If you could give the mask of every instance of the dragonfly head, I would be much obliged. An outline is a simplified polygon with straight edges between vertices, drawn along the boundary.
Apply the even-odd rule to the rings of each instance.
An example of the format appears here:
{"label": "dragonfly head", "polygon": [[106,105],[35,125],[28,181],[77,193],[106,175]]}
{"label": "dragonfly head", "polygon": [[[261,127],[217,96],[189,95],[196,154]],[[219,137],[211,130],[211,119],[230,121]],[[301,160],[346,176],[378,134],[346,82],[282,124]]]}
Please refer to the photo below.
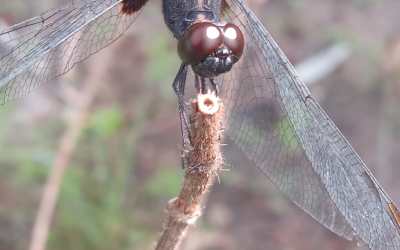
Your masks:
{"label": "dragonfly head", "polygon": [[244,44],[244,36],[238,27],[231,23],[219,25],[207,21],[194,23],[190,26],[179,41],[178,44],[178,52],[183,62],[190,64],[195,72],[202,77],[214,77],[230,70],[235,63],[239,60],[243,52]]}

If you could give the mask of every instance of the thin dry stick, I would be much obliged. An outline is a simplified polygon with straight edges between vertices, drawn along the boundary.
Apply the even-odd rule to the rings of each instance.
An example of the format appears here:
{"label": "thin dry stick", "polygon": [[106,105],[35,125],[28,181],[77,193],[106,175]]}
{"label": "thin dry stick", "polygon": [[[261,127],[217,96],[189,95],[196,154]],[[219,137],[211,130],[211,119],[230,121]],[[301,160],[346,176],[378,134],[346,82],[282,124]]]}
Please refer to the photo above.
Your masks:
{"label": "thin dry stick", "polygon": [[43,193],[33,230],[32,235],[30,250],[42,250],[46,249],[46,243],[47,241],[49,228],[51,223],[55,207],[58,199],[58,195],[65,171],[68,166],[70,159],[75,147],[86,117],[87,115],[87,106],[89,105],[84,105],[85,107],[79,110],[79,114],[74,118],[65,134],[63,135],[57,155]]}
{"label": "thin dry stick", "polygon": [[61,140],[59,148],[49,176],[46,184],[44,190],[31,236],[30,250],[45,250],[48,237],[49,230],[52,220],[60,189],[64,175],[76,146],[80,135],[86,121],[90,108],[103,80],[104,73],[109,61],[108,57],[112,55],[111,51],[104,54],[102,59],[95,62],[91,68],[93,72],[90,72],[85,89],[83,91],[79,96],[78,100],[74,100],[79,104],[73,117],[69,122],[68,127]]}
{"label": "thin dry stick", "polygon": [[155,250],[169,250],[178,249],[190,225],[194,224],[197,219],[201,214],[202,204],[205,199],[207,192],[213,184],[222,164],[222,157],[220,148],[223,129],[222,130],[223,112],[224,114],[223,106],[219,99],[213,94],[198,95],[197,100],[193,101],[193,111],[190,118],[190,124],[192,148],[184,156],[188,166],[187,167],[182,188],[180,192],[179,196],[169,201],[167,208],[167,218],[164,229]]}

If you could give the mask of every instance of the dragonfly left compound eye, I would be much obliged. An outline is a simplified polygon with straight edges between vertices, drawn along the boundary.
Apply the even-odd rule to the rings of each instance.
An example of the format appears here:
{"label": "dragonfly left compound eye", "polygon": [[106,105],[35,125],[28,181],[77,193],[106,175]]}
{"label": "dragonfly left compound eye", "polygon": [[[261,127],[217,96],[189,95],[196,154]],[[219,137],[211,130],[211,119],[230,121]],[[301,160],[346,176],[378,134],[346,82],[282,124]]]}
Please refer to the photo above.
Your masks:
{"label": "dragonfly left compound eye", "polygon": [[198,63],[216,50],[223,42],[223,38],[221,30],[217,26],[212,23],[208,22],[200,22],[192,25],[189,29],[179,41],[178,46],[178,52],[181,58],[185,63],[192,64]]}

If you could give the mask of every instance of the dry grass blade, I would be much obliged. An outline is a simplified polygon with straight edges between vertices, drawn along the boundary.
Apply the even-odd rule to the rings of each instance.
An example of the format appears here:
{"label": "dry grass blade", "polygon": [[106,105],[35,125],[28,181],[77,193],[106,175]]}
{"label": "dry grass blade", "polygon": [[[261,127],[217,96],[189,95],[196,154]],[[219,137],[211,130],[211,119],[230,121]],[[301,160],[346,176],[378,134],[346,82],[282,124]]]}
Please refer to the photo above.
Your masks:
{"label": "dry grass blade", "polygon": [[104,59],[93,64],[91,67],[90,77],[88,77],[86,86],[73,102],[78,103],[76,109],[60,142],[56,157],[45,185],[34,226],[32,232],[29,250],[45,250],[49,232],[54,212],[58,199],[59,193],[64,176],[76,147],[77,146],[79,137],[86,123],[87,117],[94,100],[99,90],[101,85],[104,81],[103,79],[109,60],[106,59],[112,55],[112,50],[104,55]]}

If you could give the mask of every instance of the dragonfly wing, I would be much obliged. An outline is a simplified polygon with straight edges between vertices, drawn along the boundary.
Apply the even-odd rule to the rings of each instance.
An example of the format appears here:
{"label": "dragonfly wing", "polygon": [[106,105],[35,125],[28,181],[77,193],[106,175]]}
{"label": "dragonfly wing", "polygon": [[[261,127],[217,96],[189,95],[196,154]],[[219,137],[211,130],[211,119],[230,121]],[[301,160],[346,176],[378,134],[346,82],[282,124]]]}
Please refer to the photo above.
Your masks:
{"label": "dragonfly wing", "polygon": [[387,206],[392,203],[349,143],[311,95],[308,89],[296,75],[293,67],[273,39],[250,9],[240,0],[227,0],[224,10],[224,17],[238,25],[245,34],[246,44],[244,56],[230,73],[221,76],[222,86],[222,96],[227,114],[226,133],[228,140],[226,149],[229,150],[229,144],[240,149],[254,165],[260,170],[293,201],[328,229],[348,239],[355,238],[364,242],[372,249],[400,249],[400,235],[396,228],[395,221]]}
{"label": "dragonfly wing", "polygon": [[[139,12],[133,10],[135,1],[117,0],[74,0],[62,8],[49,11],[39,16],[13,26],[0,32],[0,40],[7,49],[1,52],[0,57],[0,102],[4,103],[11,99],[27,95],[33,89],[42,83],[54,78],[67,72],[76,64],[105,47],[120,37],[129,26],[133,23]],[[137,0],[140,4],[144,4],[144,0]],[[130,10],[123,12],[123,8]]]}

